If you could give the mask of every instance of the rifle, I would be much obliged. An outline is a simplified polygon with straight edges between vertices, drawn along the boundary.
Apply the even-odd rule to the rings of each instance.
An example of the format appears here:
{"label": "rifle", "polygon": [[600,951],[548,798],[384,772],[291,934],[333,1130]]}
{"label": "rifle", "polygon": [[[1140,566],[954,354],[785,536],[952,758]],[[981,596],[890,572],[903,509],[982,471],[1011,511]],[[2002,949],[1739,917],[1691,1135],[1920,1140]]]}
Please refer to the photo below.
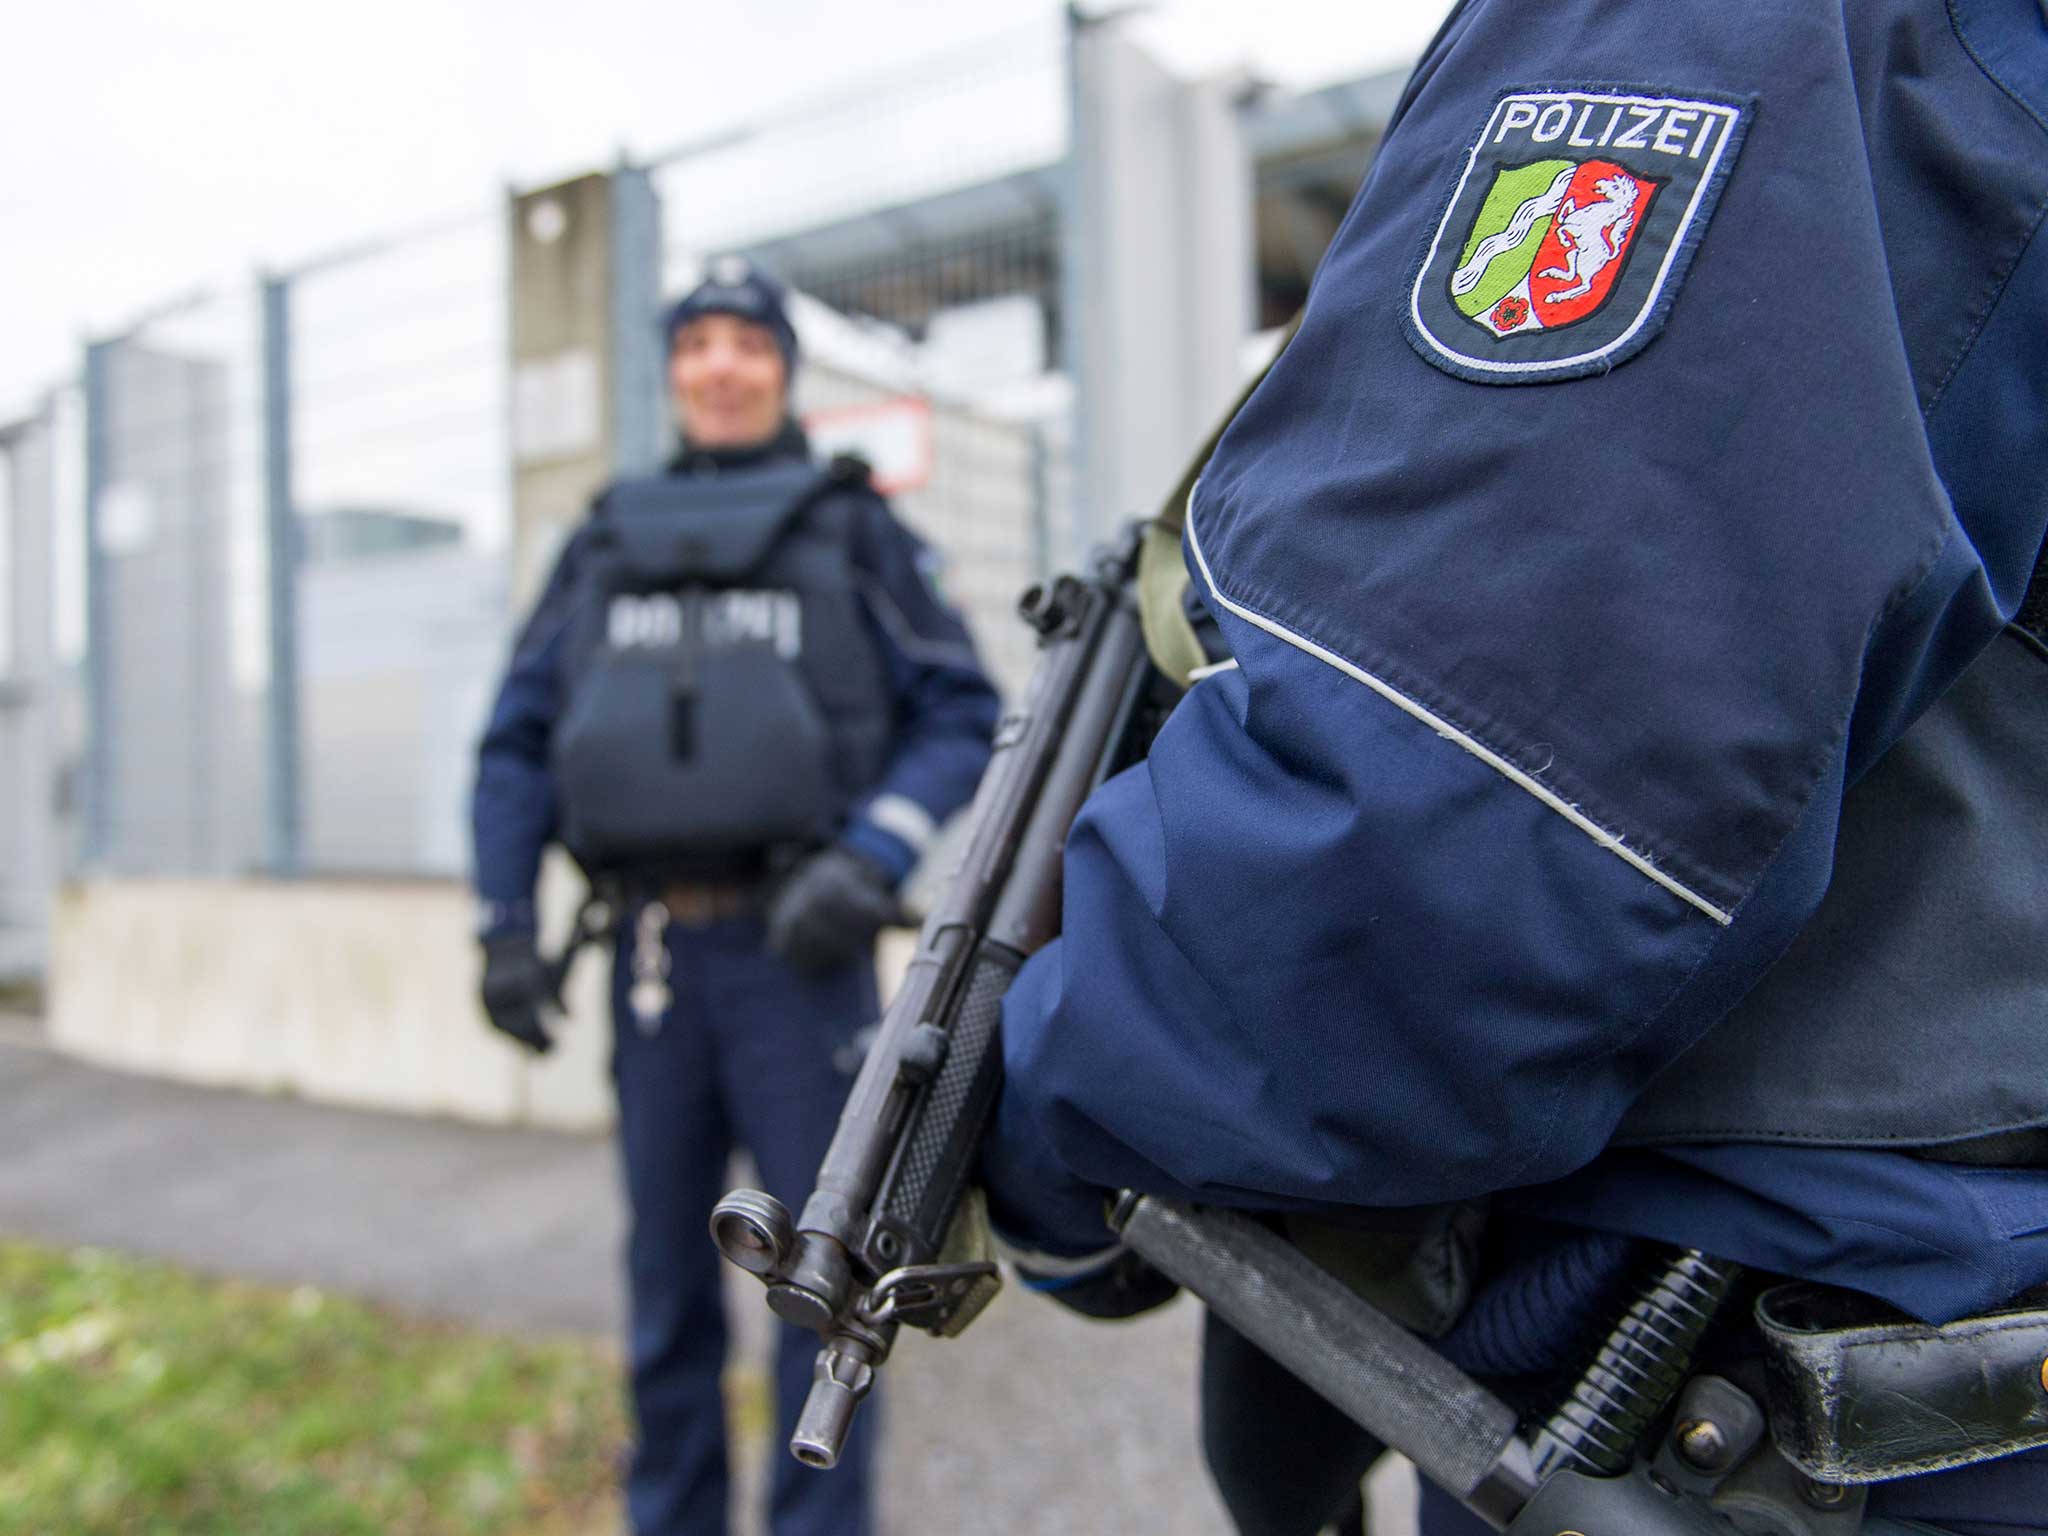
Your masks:
{"label": "rifle", "polygon": [[[796,1458],[817,1468],[834,1466],[855,1412],[905,1323],[947,1338],[962,1332],[1001,1287],[996,1265],[969,1240],[981,1219],[958,1220],[978,1146],[1000,1085],[999,1021],[1002,997],[1023,962],[1058,932],[1062,855],[1068,830],[1088,792],[1141,754],[1182,686],[1159,667],[1183,670],[1204,660],[1192,632],[1161,617],[1177,607],[1169,578],[1187,579],[1178,559],[1181,510],[1226,424],[1265,376],[1263,368],[1244,387],[1153,520],[1137,522],[1081,576],[1068,575],[1026,590],[1018,612],[1039,636],[1040,653],[1020,709],[999,722],[993,755],[971,807],[966,851],[921,930],[917,950],[858,1076],[800,1219],[760,1190],[732,1190],[713,1208],[711,1235],[724,1257],[763,1281],[774,1313],[822,1336],[814,1383],[790,1445]],[[1141,616],[1137,587],[1148,579],[1158,590]]]}
{"label": "rifle", "polygon": [[[1062,852],[1072,820],[1093,788],[1139,758],[1204,656],[1180,609],[1182,511],[1226,426],[1265,376],[1260,370],[1221,419],[1160,509],[1078,575],[1031,587],[1018,606],[1042,647],[1021,709],[1005,717],[972,810],[966,851],[921,930],[917,951],[860,1072],[800,1219],[761,1191],[733,1190],[713,1209],[711,1235],[725,1257],[762,1280],[777,1316],[820,1333],[823,1345],[790,1450],[811,1467],[835,1466],[856,1411],[905,1324],[948,1338],[963,1332],[1001,1287],[968,1179],[1000,1085],[1000,1001],[1024,960],[1058,933]],[[1848,1474],[1825,1425],[1809,1437],[1828,1453],[1787,1454],[1766,1429],[1765,1383],[1693,1373],[1698,1347],[1743,1284],[1740,1267],[1693,1250],[1660,1251],[1586,1367],[1547,1416],[1526,1423],[1508,1404],[1255,1218],[1122,1191],[1108,1218],[1126,1245],[1495,1528],[1519,1536],[1621,1531],[1635,1536],[1856,1536],[1871,1473]],[[1947,1465],[2004,1453],[1972,1443],[1955,1447]]]}
{"label": "rifle", "polygon": [[1176,691],[1148,661],[1134,590],[1143,525],[1136,525],[1084,573],[1033,586],[1020,601],[1019,614],[1039,635],[1040,653],[1021,706],[999,722],[994,752],[971,809],[965,851],[923,924],[914,957],[880,1024],[800,1218],[762,1191],[733,1190],[713,1209],[711,1236],[727,1259],[761,1279],[777,1316],[817,1332],[823,1340],[812,1389],[790,1445],[798,1459],[820,1469],[835,1465],[856,1410],[905,1324],[948,1338],[963,1330],[1001,1287],[996,1265],[969,1241],[981,1220],[958,1220],[1001,1077],[999,1022],[1002,998],[1022,963],[1059,930],[1062,855],[1068,829],[1090,791],[1141,754]]}
{"label": "rifle", "polygon": [[[1023,961],[1058,933],[1062,852],[1072,820],[1093,788],[1141,756],[1181,689],[1151,663],[1135,599],[1141,550],[1172,530],[1140,523],[1086,572],[1030,588],[1018,605],[1042,647],[1022,705],[999,723],[994,754],[972,807],[965,850],[921,929],[917,949],[855,1083],[800,1217],[761,1191],[733,1190],[714,1209],[710,1231],[723,1256],[763,1281],[774,1313],[822,1337],[812,1388],[789,1446],[802,1463],[829,1470],[902,1327],[957,1337],[1001,1288],[997,1266],[972,1239],[983,1228],[968,1181],[1001,1083],[1000,1002]],[[1740,1269],[1691,1250],[1660,1254],[1584,1372],[1546,1418],[1526,1424],[1506,1403],[1257,1220],[1235,1212],[1190,1207],[1124,1191],[1109,1218],[1126,1244],[1493,1526],[1514,1536],[1613,1530],[1636,1536],[1725,1536],[1737,1528],[1812,1536],[1852,1536],[1862,1521],[1863,1490],[1806,1478],[1769,1442],[1758,1389],[1691,1372],[1698,1345],[1739,1284]]]}

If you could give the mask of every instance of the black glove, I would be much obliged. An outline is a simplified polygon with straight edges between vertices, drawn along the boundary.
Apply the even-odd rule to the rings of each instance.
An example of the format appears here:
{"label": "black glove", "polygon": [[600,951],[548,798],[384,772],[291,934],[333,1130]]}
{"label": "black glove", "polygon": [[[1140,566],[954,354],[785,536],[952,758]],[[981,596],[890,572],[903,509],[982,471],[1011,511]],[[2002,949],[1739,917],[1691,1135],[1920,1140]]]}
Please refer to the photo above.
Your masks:
{"label": "black glove", "polygon": [[549,1051],[553,1043],[543,1021],[543,1010],[558,1007],[553,977],[537,951],[532,933],[515,932],[488,937],[483,941],[485,960],[480,992],[482,1004],[492,1026],[537,1055]]}
{"label": "black glove", "polygon": [[801,971],[820,972],[841,966],[871,951],[879,929],[897,918],[899,910],[888,875],[869,859],[842,847],[829,847],[801,865],[770,901],[767,914],[767,947]]}

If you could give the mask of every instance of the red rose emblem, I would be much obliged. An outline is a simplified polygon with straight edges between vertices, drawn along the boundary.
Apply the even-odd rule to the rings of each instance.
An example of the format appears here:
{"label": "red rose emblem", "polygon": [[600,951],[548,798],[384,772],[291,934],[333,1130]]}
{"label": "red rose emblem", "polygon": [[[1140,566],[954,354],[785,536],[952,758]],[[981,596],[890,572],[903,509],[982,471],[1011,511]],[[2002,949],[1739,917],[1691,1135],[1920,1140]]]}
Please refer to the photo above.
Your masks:
{"label": "red rose emblem", "polygon": [[1521,326],[1528,319],[1529,307],[1527,301],[1519,296],[1510,295],[1501,299],[1492,312],[1490,317],[1497,331],[1506,332]]}

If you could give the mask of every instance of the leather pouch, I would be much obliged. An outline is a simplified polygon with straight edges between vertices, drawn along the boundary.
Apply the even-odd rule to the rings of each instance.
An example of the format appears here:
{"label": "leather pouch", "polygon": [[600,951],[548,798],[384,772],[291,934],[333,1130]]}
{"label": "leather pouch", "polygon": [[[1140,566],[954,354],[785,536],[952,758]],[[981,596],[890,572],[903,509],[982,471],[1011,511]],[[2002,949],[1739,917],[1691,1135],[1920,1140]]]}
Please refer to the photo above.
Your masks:
{"label": "leather pouch", "polygon": [[1910,1321],[1857,1294],[1797,1283],[1774,1288],[1759,1297],[1755,1314],[1765,1343],[1770,1424],[1780,1451],[1807,1475],[1824,1483],[1863,1485],[1988,1461],[2048,1444],[2048,1307],[2019,1308],[1936,1326]]}

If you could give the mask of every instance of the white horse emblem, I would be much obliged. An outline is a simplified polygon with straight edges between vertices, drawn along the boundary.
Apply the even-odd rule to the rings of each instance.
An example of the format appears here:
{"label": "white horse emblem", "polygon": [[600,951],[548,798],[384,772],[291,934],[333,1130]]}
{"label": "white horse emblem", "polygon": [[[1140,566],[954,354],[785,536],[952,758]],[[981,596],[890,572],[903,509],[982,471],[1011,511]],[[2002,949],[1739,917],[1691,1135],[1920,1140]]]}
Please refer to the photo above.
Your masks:
{"label": "white horse emblem", "polygon": [[1640,183],[1622,171],[1594,182],[1601,199],[1581,207],[1567,196],[1557,214],[1556,235],[1566,255],[1566,265],[1543,269],[1537,276],[1571,281],[1574,285],[1544,296],[1544,303],[1560,303],[1589,293],[1599,273],[1620,256],[1635,223],[1635,209],[1640,193]]}

